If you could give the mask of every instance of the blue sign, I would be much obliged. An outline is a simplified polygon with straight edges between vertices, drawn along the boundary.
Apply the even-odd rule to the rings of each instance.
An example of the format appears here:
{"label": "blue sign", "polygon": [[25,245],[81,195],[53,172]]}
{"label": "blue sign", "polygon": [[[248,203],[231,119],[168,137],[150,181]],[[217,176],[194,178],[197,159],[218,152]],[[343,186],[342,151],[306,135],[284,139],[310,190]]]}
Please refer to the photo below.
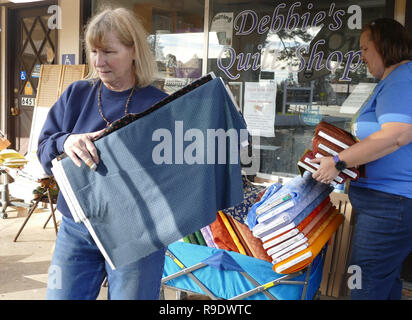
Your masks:
{"label": "blue sign", "polygon": [[319,112],[314,112],[308,111],[310,112],[304,112],[302,115],[302,119],[304,122],[306,124],[310,126],[316,126],[322,119],[322,114],[319,114]]}
{"label": "blue sign", "polygon": [[36,64],[34,68],[33,69],[31,76],[33,78],[39,78],[40,76],[41,66],[40,64]]}
{"label": "blue sign", "polygon": [[24,80],[23,81],[27,79],[27,75],[25,71],[20,71],[20,80]]}
{"label": "blue sign", "polygon": [[74,65],[75,63],[75,54],[63,54],[62,57],[62,64],[67,65]]}

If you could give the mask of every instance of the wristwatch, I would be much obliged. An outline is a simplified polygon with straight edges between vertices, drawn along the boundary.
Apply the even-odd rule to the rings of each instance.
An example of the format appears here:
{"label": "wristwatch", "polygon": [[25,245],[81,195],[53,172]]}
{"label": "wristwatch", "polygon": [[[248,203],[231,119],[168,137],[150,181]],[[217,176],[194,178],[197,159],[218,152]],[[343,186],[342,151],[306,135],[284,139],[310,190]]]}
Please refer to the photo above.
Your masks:
{"label": "wristwatch", "polygon": [[333,158],[333,159],[335,163],[335,167],[338,171],[342,171],[346,169],[347,167],[347,166],[346,162],[345,162],[341,160],[340,160],[338,155],[335,155]]}

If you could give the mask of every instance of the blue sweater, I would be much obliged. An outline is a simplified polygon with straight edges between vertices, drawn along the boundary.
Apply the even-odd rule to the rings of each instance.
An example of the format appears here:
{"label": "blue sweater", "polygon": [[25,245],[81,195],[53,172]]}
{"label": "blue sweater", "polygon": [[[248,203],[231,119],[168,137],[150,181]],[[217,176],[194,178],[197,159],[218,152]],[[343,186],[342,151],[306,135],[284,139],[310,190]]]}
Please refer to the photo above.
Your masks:
{"label": "blue sweater", "polygon": [[[87,133],[97,131],[106,127],[106,123],[101,116],[98,110],[97,100],[100,81],[93,82],[86,80],[81,80],[73,83],[69,86],[51,109],[48,115],[39,137],[37,155],[41,163],[47,174],[52,175],[51,168],[51,161],[64,152],[63,146],[66,139],[71,133]],[[120,92],[109,91],[103,84],[101,95],[101,103],[104,116],[111,122],[119,119],[124,116],[125,105],[131,89]],[[128,113],[140,113],[147,109],[160,100],[168,95],[152,86],[136,89],[128,106]],[[61,193],[59,193],[57,204],[57,208],[64,216],[72,218],[70,211]]]}

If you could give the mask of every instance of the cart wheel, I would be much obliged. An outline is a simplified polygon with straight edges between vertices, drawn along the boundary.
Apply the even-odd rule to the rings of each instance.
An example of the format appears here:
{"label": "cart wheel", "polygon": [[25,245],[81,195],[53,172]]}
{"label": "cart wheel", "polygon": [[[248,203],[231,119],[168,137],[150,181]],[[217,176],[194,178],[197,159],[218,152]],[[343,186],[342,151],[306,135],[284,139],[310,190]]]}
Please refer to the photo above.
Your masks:
{"label": "cart wheel", "polygon": [[3,212],[0,214],[1,219],[7,219],[8,217],[7,213]]}

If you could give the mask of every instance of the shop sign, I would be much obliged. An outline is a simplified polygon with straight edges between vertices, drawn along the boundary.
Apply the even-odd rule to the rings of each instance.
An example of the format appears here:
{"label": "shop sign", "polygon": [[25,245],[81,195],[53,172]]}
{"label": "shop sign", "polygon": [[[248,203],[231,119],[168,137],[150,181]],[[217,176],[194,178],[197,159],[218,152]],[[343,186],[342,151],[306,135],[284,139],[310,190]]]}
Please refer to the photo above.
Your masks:
{"label": "shop sign", "polygon": [[25,79],[26,81],[27,77],[26,71],[20,71],[20,80],[24,81]]}
{"label": "shop sign", "polygon": [[322,114],[318,113],[320,112],[307,111],[302,114],[302,119],[305,124],[311,126],[316,126],[322,119]]}
{"label": "shop sign", "polygon": [[62,64],[67,65],[74,65],[75,63],[75,54],[63,54],[62,57]]}
{"label": "shop sign", "polygon": [[233,12],[223,12],[218,14],[213,18],[210,31],[212,32],[216,32],[218,40],[221,45],[231,46],[232,44],[233,22]]}
{"label": "shop sign", "polygon": [[269,137],[274,137],[275,135],[274,129],[276,104],[276,84],[273,82],[245,82],[245,101],[243,113],[246,122],[248,130],[260,136]]}
{"label": "shop sign", "polygon": [[41,66],[40,64],[36,64],[34,68],[33,69],[31,76],[33,78],[39,78],[40,76],[40,72]]}
{"label": "shop sign", "polygon": [[26,82],[26,84],[24,90],[25,93],[24,94],[29,96],[30,95],[34,94],[33,93],[33,90],[31,85],[30,82]]}
{"label": "shop sign", "polygon": [[[268,32],[276,33],[282,30],[290,32],[297,28],[305,32],[310,28],[327,28],[330,32],[329,38],[344,26],[344,16],[349,15],[347,22],[348,29],[353,30],[362,28],[362,14],[360,5],[350,5],[346,11],[335,7],[335,3],[331,3],[328,10],[323,10],[316,12],[312,12],[308,11],[302,14],[295,12],[298,7],[302,6],[302,2],[295,2],[289,6],[288,14],[284,15],[278,11],[287,7],[287,3],[280,3],[274,10],[272,15],[266,15],[260,18],[254,10],[245,10],[241,12],[234,18],[233,25],[236,36],[245,36],[255,32],[259,34],[264,34]],[[329,45],[330,39],[324,39],[320,38],[314,43],[310,45],[302,45],[296,49],[295,54],[300,62],[299,69],[289,71],[294,72],[300,72],[309,73],[314,71],[320,71],[326,68],[331,71],[337,67],[331,62],[337,60],[338,65],[345,61],[344,71],[339,81],[351,81],[350,73],[355,71],[361,66],[361,52],[358,50],[348,50],[346,53],[338,50],[331,51],[326,58],[324,51],[318,51],[319,47]],[[240,76],[239,72],[247,71],[251,69],[254,71],[260,69],[261,52],[264,46],[260,44],[257,46],[258,52],[254,53],[237,53],[234,48],[227,46],[222,50],[218,58],[217,64],[219,69],[223,71],[230,80],[237,80]],[[307,9],[310,10],[315,6],[311,3],[307,3]],[[237,73],[230,71],[236,65]],[[230,58],[223,63],[222,58]],[[303,57],[309,55],[309,60]],[[330,20],[331,22],[325,23]]]}

